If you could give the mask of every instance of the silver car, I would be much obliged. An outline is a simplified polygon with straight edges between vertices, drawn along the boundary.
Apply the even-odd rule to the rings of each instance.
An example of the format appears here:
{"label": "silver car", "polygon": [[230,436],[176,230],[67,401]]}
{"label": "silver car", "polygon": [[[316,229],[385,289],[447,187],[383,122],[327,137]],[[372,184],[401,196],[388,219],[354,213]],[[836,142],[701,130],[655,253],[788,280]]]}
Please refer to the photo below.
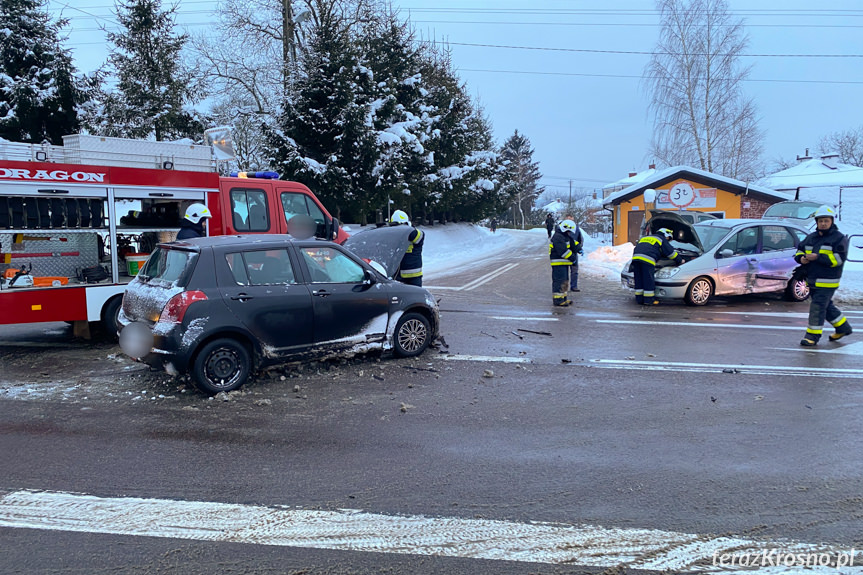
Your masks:
{"label": "silver car", "polygon": [[[809,289],[804,278],[793,276],[798,265],[793,259],[798,243],[809,234],[804,227],[793,222],[746,219],[724,219],[708,220],[692,224],[671,213],[666,213],[650,221],[651,229],[668,228],[674,232],[673,246],[687,262],[677,267],[668,259],[657,262],[655,294],[660,299],[683,299],[688,305],[705,306],[713,297],[768,292],[780,292],[793,301],[804,301],[809,295]],[[634,278],[628,263],[620,274],[623,287],[634,289]]]}

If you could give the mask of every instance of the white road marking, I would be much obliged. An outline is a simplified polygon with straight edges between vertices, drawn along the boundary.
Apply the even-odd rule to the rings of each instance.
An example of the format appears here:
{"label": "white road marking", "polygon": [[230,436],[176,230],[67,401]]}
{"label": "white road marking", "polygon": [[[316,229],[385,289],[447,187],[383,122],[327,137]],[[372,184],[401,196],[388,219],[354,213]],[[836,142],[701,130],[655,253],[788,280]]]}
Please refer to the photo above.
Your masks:
{"label": "white road marking", "polygon": [[[760,554],[767,549],[779,549],[784,553],[827,553],[835,558],[853,551],[829,545],[816,545],[787,541],[761,541],[671,532],[651,529],[612,529],[595,526],[548,523],[525,523],[452,517],[394,516],[347,509],[335,511],[308,510],[298,508],[136,498],[107,498],[81,494],[20,490],[0,497],[0,523],[1,527],[242,543],[345,551],[426,555],[573,565],[607,568],[615,567],[659,571],[686,569],[699,572],[717,571],[711,564],[714,556],[730,552]],[[863,567],[847,567],[840,573],[863,573]],[[809,573],[839,573],[834,566],[831,571],[805,571]]]}
{"label": "white road marking", "polygon": [[554,322],[559,321],[559,318],[547,317],[540,317],[518,316],[491,316],[490,319],[505,320],[532,321],[549,321]]}
{"label": "white road marking", "polygon": [[771,348],[769,349],[797,352],[804,351],[809,352],[835,354],[863,355],[863,342],[857,342],[852,344],[838,345],[828,342],[827,341],[824,347],[817,346],[804,348],[802,346],[794,348]]}
{"label": "white road marking", "polygon": [[[756,315],[778,317],[802,318],[804,319],[808,318],[808,312],[752,312],[730,311],[716,311],[717,314],[740,315]],[[850,317],[855,316],[863,316],[863,311],[857,311],[854,310],[850,311],[842,311],[843,315]]]}
{"label": "white road marking", "polygon": [[449,354],[445,355],[437,356],[445,360],[468,361],[496,362],[511,363],[529,363],[531,362],[530,358],[524,357],[494,356],[472,355],[460,355]]}
{"label": "white road marking", "polygon": [[518,266],[518,263],[509,263],[498,269],[492,271],[462,286],[457,287],[451,286],[423,286],[429,290],[438,290],[471,291],[492,280]]}
{"label": "white road marking", "polygon": [[725,370],[736,370],[736,373],[764,375],[785,375],[811,377],[863,378],[863,370],[859,369],[831,368],[816,368],[785,366],[718,364],[675,362],[666,362],[631,360],[591,359],[588,363],[596,367],[615,369],[624,369],[670,371],[701,372],[721,373]]}
{"label": "white road marking", "polygon": [[669,326],[698,327],[730,328],[749,329],[791,330],[805,332],[805,326],[781,326],[769,325],[735,324],[714,323],[686,322],[656,321],[629,320],[607,320],[597,319],[597,323],[621,324],[642,325]]}

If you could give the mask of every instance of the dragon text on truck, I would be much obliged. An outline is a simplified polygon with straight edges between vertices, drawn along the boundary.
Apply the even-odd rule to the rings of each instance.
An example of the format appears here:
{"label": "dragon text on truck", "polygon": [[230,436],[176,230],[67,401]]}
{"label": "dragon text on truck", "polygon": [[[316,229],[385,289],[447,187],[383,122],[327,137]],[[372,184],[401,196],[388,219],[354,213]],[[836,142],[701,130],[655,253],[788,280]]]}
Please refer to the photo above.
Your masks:
{"label": "dragon text on truck", "polygon": [[217,175],[209,146],[75,135],[64,137],[64,146],[35,145],[0,141],[0,310],[0,324],[67,321],[83,334],[92,322],[102,322],[108,334],[115,334],[123,290],[157,244],[174,240],[187,205],[205,202],[213,216],[208,223],[208,235],[259,234],[287,234],[287,222],[295,215],[306,215],[316,222],[316,236],[342,243],[348,236],[307,187],[297,182],[281,181],[272,173],[241,174],[237,178]]}

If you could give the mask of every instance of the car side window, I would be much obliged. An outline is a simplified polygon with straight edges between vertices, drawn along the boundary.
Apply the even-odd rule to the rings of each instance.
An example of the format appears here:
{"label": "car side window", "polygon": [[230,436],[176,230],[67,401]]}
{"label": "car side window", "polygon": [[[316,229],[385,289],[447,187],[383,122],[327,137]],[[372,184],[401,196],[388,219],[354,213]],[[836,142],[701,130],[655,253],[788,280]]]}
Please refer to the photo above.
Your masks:
{"label": "car side window", "polygon": [[264,191],[259,189],[253,189],[233,188],[230,193],[233,227],[238,231],[266,231],[270,229],[266,195]]}
{"label": "car side window", "polygon": [[754,254],[758,252],[758,227],[751,227],[742,230],[736,234],[730,239],[720,248],[720,252],[729,248],[734,256]]}
{"label": "car side window", "polygon": [[241,253],[230,253],[226,254],[226,260],[235,280],[238,285],[249,285],[249,281],[244,261]]}
{"label": "car side window", "polygon": [[762,244],[762,251],[765,252],[785,250],[795,248],[797,244],[794,237],[784,226],[764,226],[762,232],[763,239]]}
{"label": "car side window", "polygon": [[274,285],[293,284],[297,283],[287,250],[283,249],[275,249],[271,250],[259,250],[243,252],[245,267],[251,285]]}
{"label": "car side window", "polygon": [[339,250],[329,247],[307,247],[300,250],[310,272],[313,283],[359,283],[365,279],[365,269]]}

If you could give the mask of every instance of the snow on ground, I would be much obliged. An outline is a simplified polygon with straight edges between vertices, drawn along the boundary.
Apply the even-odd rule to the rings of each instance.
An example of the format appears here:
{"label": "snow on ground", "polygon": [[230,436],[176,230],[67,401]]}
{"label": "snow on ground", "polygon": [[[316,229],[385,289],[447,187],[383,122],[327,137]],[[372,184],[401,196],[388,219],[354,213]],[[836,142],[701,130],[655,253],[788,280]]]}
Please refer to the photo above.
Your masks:
{"label": "snow on ground", "polygon": [[[423,253],[423,269],[426,276],[464,269],[491,256],[498,256],[518,246],[537,245],[537,254],[547,255],[547,247],[544,241],[547,237],[545,227],[526,230],[499,228],[495,234],[487,228],[469,224],[447,224],[421,228],[426,235]],[[580,273],[597,276],[616,283],[620,283],[620,271],[632,256],[633,245],[628,243],[618,246],[612,246],[583,233],[585,240],[584,255],[579,258]],[[836,302],[863,304],[863,261],[846,263],[840,287],[836,295]],[[863,260],[863,237],[852,238],[851,258]]]}

